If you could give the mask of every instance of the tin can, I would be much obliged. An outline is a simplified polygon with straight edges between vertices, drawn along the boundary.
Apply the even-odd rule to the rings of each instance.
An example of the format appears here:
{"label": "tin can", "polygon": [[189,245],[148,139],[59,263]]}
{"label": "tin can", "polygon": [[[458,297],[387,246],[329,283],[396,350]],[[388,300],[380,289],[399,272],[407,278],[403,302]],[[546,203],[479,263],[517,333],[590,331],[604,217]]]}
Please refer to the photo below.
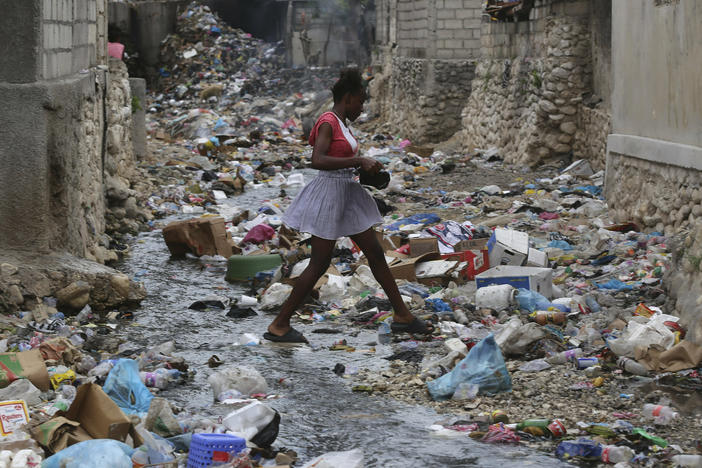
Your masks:
{"label": "tin can", "polygon": [[553,436],[559,438],[564,436],[568,433],[563,423],[559,419],[554,419],[547,427]]}
{"label": "tin can", "polygon": [[599,360],[595,357],[581,357],[576,359],[575,363],[577,369],[584,369],[598,365],[599,365]]}

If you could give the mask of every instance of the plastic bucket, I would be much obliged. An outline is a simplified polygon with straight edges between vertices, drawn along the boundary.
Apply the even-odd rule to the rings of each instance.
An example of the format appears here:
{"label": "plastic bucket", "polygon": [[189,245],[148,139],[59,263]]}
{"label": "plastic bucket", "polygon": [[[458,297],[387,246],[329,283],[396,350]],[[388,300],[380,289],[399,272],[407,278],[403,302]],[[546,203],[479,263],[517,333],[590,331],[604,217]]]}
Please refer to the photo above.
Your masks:
{"label": "plastic bucket", "polygon": [[228,262],[226,276],[226,281],[246,281],[252,278],[259,272],[274,269],[282,264],[282,258],[277,254],[266,254],[264,255],[236,255],[229,257]]}

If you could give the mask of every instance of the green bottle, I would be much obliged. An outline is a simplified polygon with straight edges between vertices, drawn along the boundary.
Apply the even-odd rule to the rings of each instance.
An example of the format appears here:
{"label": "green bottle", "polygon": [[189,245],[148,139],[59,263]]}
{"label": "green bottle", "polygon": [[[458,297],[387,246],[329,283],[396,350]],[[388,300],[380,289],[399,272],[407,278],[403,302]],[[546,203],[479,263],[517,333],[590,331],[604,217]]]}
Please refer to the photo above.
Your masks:
{"label": "green bottle", "polygon": [[536,419],[528,419],[516,424],[516,430],[522,430],[527,427],[536,427],[544,429],[548,429],[548,425],[552,422],[548,419],[544,419],[538,418]]}

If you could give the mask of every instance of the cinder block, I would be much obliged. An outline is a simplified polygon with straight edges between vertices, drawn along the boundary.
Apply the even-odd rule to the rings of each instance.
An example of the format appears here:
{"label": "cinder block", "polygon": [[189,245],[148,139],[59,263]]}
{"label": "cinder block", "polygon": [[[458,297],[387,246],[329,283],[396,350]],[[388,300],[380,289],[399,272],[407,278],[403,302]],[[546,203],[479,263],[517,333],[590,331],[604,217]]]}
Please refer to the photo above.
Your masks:
{"label": "cinder block", "polygon": [[97,18],[97,11],[96,0],[90,0],[88,6],[88,20],[92,22],[95,22]]}
{"label": "cinder block", "polygon": [[453,39],[453,32],[452,30],[444,29],[438,29],[436,33],[438,39]]}
{"label": "cinder block", "polygon": [[42,55],[42,77],[45,79],[49,79],[53,78],[57,76],[57,64],[54,53],[45,51]]}
{"label": "cinder block", "polygon": [[459,19],[475,18],[473,9],[462,8],[464,9],[459,9],[454,11],[454,15],[452,17]]}
{"label": "cinder block", "polygon": [[479,28],[480,26],[480,19],[476,18],[470,18],[468,19],[463,19],[462,22],[462,27],[467,28]]}
{"label": "cinder block", "polygon": [[479,40],[473,39],[468,39],[463,41],[463,47],[469,49],[479,49],[481,44]]}
{"label": "cinder block", "polygon": [[45,23],[42,28],[42,45],[44,50],[48,50],[53,48],[55,42],[54,37],[54,30],[58,26],[50,23]]}
{"label": "cinder block", "polygon": [[52,16],[53,13],[52,8],[52,1],[50,0],[43,0],[42,5],[42,18],[44,21],[53,19]]}
{"label": "cinder block", "polygon": [[449,40],[445,40],[445,48],[448,49],[459,49],[463,48],[464,44],[464,41],[460,39],[453,39]]}
{"label": "cinder block", "polygon": [[88,36],[87,43],[90,44],[95,44],[97,41],[97,25],[94,23],[90,23],[92,24],[88,24],[88,33],[87,38]]}
{"label": "cinder block", "polygon": [[463,8],[463,0],[444,0],[444,8],[456,9]]}
{"label": "cinder block", "polygon": [[583,1],[582,0],[575,2],[567,2],[564,6],[564,14],[571,16],[585,16],[589,14],[589,8],[590,10],[589,2]]}
{"label": "cinder block", "polygon": [[459,29],[463,27],[464,20],[465,21],[473,21],[471,20],[449,19],[451,20],[445,20],[445,28],[450,29]]}
{"label": "cinder block", "polygon": [[484,1],[482,0],[463,0],[463,7],[467,9],[476,10],[481,11],[483,6]]}
{"label": "cinder block", "polygon": [[55,54],[58,61],[58,72],[57,77],[67,76],[71,73],[72,69],[72,56],[71,52],[59,52]]}
{"label": "cinder block", "polygon": [[473,37],[473,31],[470,29],[456,29],[458,30],[454,30],[454,38],[459,39],[472,39]]}
{"label": "cinder block", "polygon": [[441,49],[437,50],[437,58],[444,59],[449,59],[453,58],[454,51],[451,49]]}
{"label": "cinder block", "polygon": [[437,11],[437,19],[452,19],[457,17],[456,15],[457,11],[456,10],[448,9],[441,9]]}

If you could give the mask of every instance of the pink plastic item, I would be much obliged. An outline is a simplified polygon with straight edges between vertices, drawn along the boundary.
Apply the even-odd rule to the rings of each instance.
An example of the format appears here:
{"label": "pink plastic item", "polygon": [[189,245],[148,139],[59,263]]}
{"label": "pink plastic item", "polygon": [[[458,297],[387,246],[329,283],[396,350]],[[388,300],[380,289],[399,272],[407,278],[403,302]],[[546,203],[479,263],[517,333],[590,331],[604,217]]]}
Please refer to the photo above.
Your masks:
{"label": "pink plastic item", "polygon": [[122,60],[124,52],[125,47],[123,44],[119,43],[108,42],[108,56],[116,58]]}

